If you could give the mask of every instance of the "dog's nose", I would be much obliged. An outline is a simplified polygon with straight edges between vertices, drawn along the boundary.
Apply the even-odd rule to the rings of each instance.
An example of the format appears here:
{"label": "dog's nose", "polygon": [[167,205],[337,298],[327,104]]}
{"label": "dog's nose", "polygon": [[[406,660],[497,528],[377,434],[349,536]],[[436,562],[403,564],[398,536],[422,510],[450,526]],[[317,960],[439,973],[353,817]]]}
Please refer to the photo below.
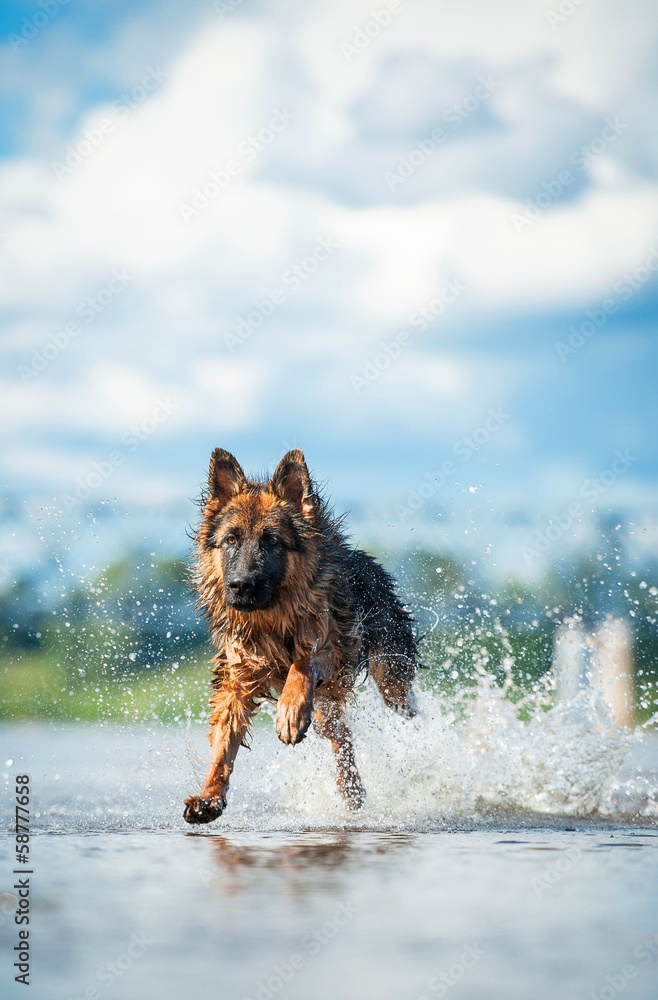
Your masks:
{"label": "dog's nose", "polygon": [[235,577],[228,581],[228,587],[235,596],[242,597],[249,597],[252,595],[255,588],[255,581],[253,576],[249,575],[244,577]]}

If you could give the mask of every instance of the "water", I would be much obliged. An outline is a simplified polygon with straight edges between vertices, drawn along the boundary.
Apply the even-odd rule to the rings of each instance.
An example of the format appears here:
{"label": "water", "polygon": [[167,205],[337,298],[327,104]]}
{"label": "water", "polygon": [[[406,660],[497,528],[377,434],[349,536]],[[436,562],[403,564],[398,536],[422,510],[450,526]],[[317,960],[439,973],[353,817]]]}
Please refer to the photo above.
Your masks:
{"label": "water", "polygon": [[12,981],[10,953],[16,939],[11,872],[15,860],[12,834],[0,840],[4,896],[0,898],[3,962],[0,996],[55,1000],[71,997],[179,1000],[200,995],[217,1000],[323,998],[414,1000],[448,995],[456,1000],[599,997],[638,1000],[658,996],[658,742],[646,732],[632,735],[610,731],[603,708],[586,694],[525,724],[494,690],[483,688],[468,720],[458,725],[434,697],[420,695],[421,716],[410,722],[386,712],[367,690],[354,723],[356,752],[369,797],[362,814],[347,814],[335,789],[331,757],[324,742],[312,735],[294,750],[279,744],[267,719],[256,728],[253,750],[240,752],[225,816],[209,827],[191,828],[182,823],[182,799],[194,789],[207,741],[201,728],[24,725],[0,730],[6,787],[2,810],[13,809],[12,777],[26,771],[32,778],[32,983],[29,993]]}

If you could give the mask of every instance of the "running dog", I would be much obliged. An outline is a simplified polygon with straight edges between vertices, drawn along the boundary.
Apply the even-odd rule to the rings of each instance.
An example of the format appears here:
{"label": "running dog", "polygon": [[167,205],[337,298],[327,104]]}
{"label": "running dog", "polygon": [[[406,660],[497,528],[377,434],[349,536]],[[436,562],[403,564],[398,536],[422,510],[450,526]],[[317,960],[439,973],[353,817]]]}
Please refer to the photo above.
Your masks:
{"label": "running dog", "polygon": [[344,714],[346,701],[358,681],[368,670],[388,706],[409,718],[415,714],[412,683],[418,663],[412,617],[395,594],[393,578],[369,555],[347,544],[340,519],[336,519],[310,477],[302,450],[288,451],[269,480],[248,479],[233,454],[218,448],[211,455],[208,488],[201,499],[202,517],[194,538],[193,582],[216,649],[213,664],[210,728],[211,762],[201,793],[186,799],[184,817],[191,825],[212,822],[226,809],[229,780],[240,745],[247,747],[250,723],[263,701],[277,699],[276,731],[281,741],[294,746],[303,739],[311,723],[331,743],[337,766],[337,784],[349,809],[359,809],[366,795],[356,767],[351,736]]}

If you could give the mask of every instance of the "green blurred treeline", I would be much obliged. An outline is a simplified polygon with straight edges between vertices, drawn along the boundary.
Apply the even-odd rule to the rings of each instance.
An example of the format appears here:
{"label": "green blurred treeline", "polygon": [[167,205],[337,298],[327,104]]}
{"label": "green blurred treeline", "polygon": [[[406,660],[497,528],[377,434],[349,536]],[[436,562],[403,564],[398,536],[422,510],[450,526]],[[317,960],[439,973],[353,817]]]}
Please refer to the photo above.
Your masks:
{"label": "green blurred treeline", "polygon": [[[43,718],[67,720],[124,719],[183,723],[188,717],[206,721],[210,651],[206,626],[195,607],[185,561],[140,557],[125,558],[105,570],[68,584],[61,571],[50,581],[22,578],[11,582],[0,595],[0,719]],[[607,614],[624,617],[632,626],[636,669],[636,715],[639,722],[650,717],[658,707],[655,702],[658,673],[658,597],[655,582],[632,575],[622,581],[602,572],[600,561],[583,559],[529,588],[511,577],[489,590],[462,563],[451,557],[417,549],[396,563],[385,560],[398,579],[400,592],[415,613],[424,663],[429,667],[419,680],[462,702],[482,676],[503,687],[523,718],[536,709],[540,699],[530,697],[550,669],[556,625],[574,613],[591,622]]]}

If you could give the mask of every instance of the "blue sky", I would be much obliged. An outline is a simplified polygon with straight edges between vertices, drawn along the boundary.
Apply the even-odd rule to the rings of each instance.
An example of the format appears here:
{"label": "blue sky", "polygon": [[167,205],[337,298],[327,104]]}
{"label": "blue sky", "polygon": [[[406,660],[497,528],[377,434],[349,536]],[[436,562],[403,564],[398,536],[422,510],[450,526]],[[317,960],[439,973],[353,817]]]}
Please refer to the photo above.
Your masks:
{"label": "blue sky", "polygon": [[[302,446],[318,478],[327,481],[339,508],[350,508],[361,535],[445,544],[441,518],[488,529],[514,518],[540,525],[569,506],[586,481],[607,472],[619,450],[635,457],[582,515],[617,510],[647,526],[646,546],[655,553],[658,462],[655,444],[658,286],[657,8],[647,0],[585,2],[555,23],[558,2],[414,1],[398,6],[385,26],[372,21],[373,4],[360,2],[92,3],[49,4],[6,3],[0,14],[1,87],[0,192],[2,482],[6,498],[23,498],[28,512],[46,503],[67,513],[65,498],[108,460],[112,471],[75,509],[76,517],[108,497],[120,510],[169,519],[198,491],[212,446],[227,446],[252,471],[272,467],[288,446]],[[399,507],[446,461],[456,468],[413,516],[400,518]],[[472,435],[483,439],[465,461],[455,451]],[[484,431],[491,409],[505,415],[495,432]],[[422,329],[418,311],[429,308],[432,322]]]}

